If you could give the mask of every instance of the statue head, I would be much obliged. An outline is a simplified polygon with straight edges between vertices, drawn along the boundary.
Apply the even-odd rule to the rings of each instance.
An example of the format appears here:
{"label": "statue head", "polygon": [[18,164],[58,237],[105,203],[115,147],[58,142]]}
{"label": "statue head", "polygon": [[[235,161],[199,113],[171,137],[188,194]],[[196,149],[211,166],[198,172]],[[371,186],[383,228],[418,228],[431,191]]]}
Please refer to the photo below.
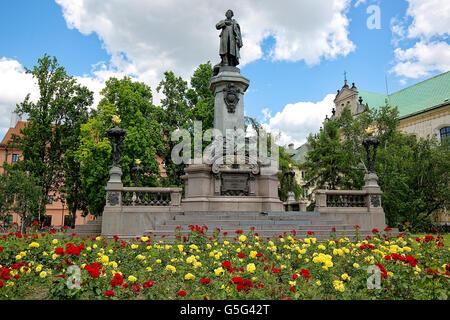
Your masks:
{"label": "statue head", "polygon": [[234,15],[233,11],[230,9],[228,10],[227,10],[225,15],[227,19],[231,19]]}

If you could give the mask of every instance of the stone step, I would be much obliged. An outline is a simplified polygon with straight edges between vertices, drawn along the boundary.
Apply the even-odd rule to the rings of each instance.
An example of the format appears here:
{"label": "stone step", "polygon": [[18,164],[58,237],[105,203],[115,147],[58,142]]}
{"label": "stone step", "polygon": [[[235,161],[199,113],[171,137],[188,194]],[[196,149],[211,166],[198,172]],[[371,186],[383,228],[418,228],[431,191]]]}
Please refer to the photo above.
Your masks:
{"label": "stone step", "polygon": [[302,219],[309,219],[313,217],[320,218],[320,213],[316,212],[268,212],[266,213],[256,212],[194,212],[190,211],[180,215],[175,216],[175,220],[188,220],[197,219],[201,220],[203,219],[224,220],[247,219],[285,219],[289,220]]}
{"label": "stone step", "polygon": [[[162,232],[164,231],[156,231],[148,230],[145,234],[151,235],[153,240],[156,241],[162,240],[166,242],[171,242],[175,240],[177,234],[172,231]],[[298,239],[303,239],[309,237],[313,237],[320,241],[326,240],[331,238],[332,234],[330,231],[325,231],[315,230],[313,235],[308,235],[306,231],[297,231],[295,238]],[[257,232],[259,237],[264,240],[268,239],[277,238],[281,235],[284,236],[294,236],[290,231],[282,230],[258,230]],[[347,237],[352,240],[354,240],[356,234],[352,231],[345,232],[336,232],[335,235],[338,238],[343,237]],[[367,231],[365,232],[360,232],[360,238],[364,239],[367,235],[371,235],[371,232]],[[229,231],[227,237],[230,239],[237,237],[234,231]],[[190,233],[182,230],[181,235],[186,236]],[[210,232],[206,236],[211,236]],[[244,234],[248,234],[244,230]]]}
{"label": "stone step", "polygon": [[76,226],[77,227],[71,230],[86,231],[93,231],[100,230],[101,232],[101,225],[97,225],[88,224],[84,225],[80,225]]}
{"label": "stone step", "polygon": [[[222,230],[230,230],[233,232],[239,229],[244,230],[251,230],[252,225],[256,230],[273,229],[280,229],[280,228],[292,230],[292,229],[305,231],[312,230],[323,230],[330,231],[333,226],[338,230],[352,230],[353,226],[349,225],[345,225],[321,224],[304,224],[303,221],[299,221],[303,223],[293,224],[283,224],[279,223],[275,224],[264,224],[256,225],[252,224],[244,225],[236,225],[232,226],[230,225],[210,224],[206,224],[210,232],[214,231],[216,227],[220,228]],[[178,226],[174,225],[157,225],[155,230],[162,231],[173,231]],[[181,230],[189,231],[190,229],[185,225],[181,226]]]}

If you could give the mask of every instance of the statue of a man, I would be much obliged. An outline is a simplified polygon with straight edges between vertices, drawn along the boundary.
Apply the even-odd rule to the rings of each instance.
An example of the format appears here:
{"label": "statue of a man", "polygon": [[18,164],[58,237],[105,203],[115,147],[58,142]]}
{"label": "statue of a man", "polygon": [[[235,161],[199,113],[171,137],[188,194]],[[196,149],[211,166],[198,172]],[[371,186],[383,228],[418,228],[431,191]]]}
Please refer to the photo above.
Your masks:
{"label": "statue of a man", "polygon": [[221,28],[220,41],[220,49],[219,53],[222,59],[221,66],[237,66],[239,63],[240,53],[240,49],[243,45],[242,40],[240,28],[239,24],[232,18],[234,14],[232,10],[228,10],[225,15],[227,19],[219,21],[216,25],[216,27],[219,31]]}

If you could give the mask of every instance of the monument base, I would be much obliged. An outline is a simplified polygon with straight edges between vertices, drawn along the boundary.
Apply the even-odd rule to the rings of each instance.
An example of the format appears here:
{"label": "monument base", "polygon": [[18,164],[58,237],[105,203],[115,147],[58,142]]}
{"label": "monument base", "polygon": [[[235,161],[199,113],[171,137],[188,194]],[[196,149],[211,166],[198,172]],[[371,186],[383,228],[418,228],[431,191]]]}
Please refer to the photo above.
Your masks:
{"label": "monument base", "polygon": [[248,182],[248,189],[250,194],[246,196],[235,196],[221,195],[221,185],[222,181],[213,173],[211,165],[205,164],[193,164],[185,168],[186,175],[182,176],[185,181],[185,198],[182,200],[181,205],[184,211],[231,211],[254,212],[283,211],[283,205],[278,196],[278,178],[276,174],[268,175],[255,175]]}

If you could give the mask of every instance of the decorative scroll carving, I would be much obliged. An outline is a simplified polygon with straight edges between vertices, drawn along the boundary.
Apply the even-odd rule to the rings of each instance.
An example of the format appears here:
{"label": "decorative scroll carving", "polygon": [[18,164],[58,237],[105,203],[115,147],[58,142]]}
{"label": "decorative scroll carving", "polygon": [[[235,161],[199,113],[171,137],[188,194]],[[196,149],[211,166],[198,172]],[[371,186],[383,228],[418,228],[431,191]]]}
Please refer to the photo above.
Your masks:
{"label": "decorative scroll carving", "polygon": [[236,106],[240,100],[239,96],[241,91],[240,90],[237,86],[232,83],[228,83],[227,87],[224,90],[224,100],[227,107],[228,112],[230,113],[234,113],[235,111]]}

